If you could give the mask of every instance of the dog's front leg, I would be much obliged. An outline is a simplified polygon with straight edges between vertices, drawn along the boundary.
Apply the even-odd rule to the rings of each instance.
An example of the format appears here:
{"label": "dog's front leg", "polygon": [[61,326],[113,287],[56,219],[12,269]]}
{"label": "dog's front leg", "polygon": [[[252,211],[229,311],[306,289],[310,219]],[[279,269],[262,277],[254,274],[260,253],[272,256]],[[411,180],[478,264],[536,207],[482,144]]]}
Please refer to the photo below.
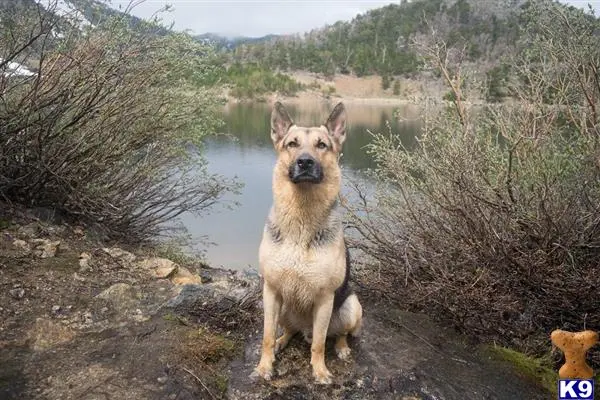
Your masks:
{"label": "dog's front leg", "polygon": [[334,298],[333,292],[331,295],[321,297],[314,307],[313,312],[313,331],[311,349],[311,364],[313,368],[313,374],[318,383],[327,384],[331,384],[331,374],[325,364],[325,342],[333,308]]}
{"label": "dog's front leg", "polygon": [[269,286],[266,281],[263,286],[264,325],[262,347],[261,359],[255,371],[260,376],[269,381],[272,376],[274,357],[274,349],[280,310],[281,308],[281,302],[275,290]]}

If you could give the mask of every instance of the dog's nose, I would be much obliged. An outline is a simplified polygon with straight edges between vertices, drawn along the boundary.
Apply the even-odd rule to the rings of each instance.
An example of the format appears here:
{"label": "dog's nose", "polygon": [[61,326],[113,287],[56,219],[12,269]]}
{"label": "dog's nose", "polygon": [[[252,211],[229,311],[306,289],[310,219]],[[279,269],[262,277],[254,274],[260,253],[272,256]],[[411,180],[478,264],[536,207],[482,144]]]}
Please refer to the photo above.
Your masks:
{"label": "dog's nose", "polygon": [[307,170],[313,167],[315,163],[315,160],[309,155],[303,155],[298,158],[296,162],[298,167],[302,170]]}

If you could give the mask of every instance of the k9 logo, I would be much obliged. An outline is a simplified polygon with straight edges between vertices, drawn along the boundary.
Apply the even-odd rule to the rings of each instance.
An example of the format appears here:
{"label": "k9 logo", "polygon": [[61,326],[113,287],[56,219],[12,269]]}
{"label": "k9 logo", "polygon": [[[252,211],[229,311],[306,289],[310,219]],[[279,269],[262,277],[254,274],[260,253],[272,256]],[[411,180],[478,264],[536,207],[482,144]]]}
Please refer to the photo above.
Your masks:
{"label": "k9 logo", "polygon": [[559,396],[559,400],[594,400],[594,380],[563,379],[565,380],[559,380],[558,392]]}

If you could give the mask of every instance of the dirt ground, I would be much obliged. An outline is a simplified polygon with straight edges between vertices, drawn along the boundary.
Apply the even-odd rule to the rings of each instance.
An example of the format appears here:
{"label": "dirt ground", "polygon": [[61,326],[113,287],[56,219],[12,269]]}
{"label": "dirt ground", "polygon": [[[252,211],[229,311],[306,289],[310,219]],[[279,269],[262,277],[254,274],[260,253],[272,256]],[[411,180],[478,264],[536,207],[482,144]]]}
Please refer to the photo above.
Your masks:
{"label": "dirt ground", "polygon": [[29,211],[8,214],[0,212],[0,399],[94,400],[165,399],[398,399],[409,400],[500,399],[548,399],[549,395],[533,382],[515,372],[511,366],[491,358],[489,354],[451,331],[438,326],[425,317],[393,310],[387,305],[362,297],[365,316],[363,334],[350,342],[353,353],[350,361],[337,360],[330,342],[326,362],[334,375],[334,384],[326,387],[314,384],[311,374],[309,345],[296,337],[279,356],[275,366],[277,375],[271,382],[258,381],[249,377],[258,360],[261,331],[260,288],[258,277],[209,268],[183,259],[177,265],[146,250],[107,246],[94,239],[86,229],[64,223],[42,221]]}
{"label": "dirt ground", "polygon": [[[229,360],[240,348],[245,330],[234,320],[208,304],[201,318],[192,315],[193,310],[174,309],[169,302],[177,299],[183,288],[173,283],[174,279],[158,279],[138,261],[152,256],[138,250],[135,261],[129,252],[107,252],[101,244],[88,238],[85,231],[79,227],[43,223],[28,214],[15,218],[0,215],[0,309],[0,399],[179,399],[222,398],[227,386],[227,368]],[[233,286],[234,275],[224,271],[205,269],[198,265],[188,265],[194,276],[202,276],[205,285]],[[59,243],[54,256],[43,255],[35,247],[42,240]],[[82,252],[90,255],[88,261],[82,261]]]}
{"label": "dirt ground", "polygon": [[403,77],[396,77],[400,85],[400,90],[398,94],[394,94],[392,86],[384,90],[382,86],[382,78],[378,76],[369,76],[359,77],[352,75],[337,74],[329,80],[318,74],[302,71],[297,71],[290,74],[295,80],[308,86],[308,90],[298,93],[296,99],[301,102],[316,97],[330,96],[342,98],[345,102],[354,103],[362,103],[378,105],[409,103],[418,103],[428,98],[441,99],[446,89],[441,79],[415,79]]}
{"label": "dirt ground", "polygon": [[453,331],[439,327],[427,317],[391,309],[384,304],[368,301],[363,304],[366,311],[362,335],[351,340],[352,358],[347,362],[336,358],[332,342],[328,344],[327,363],[334,376],[334,383],[326,387],[314,384],[312,380],[310,362],[310,346],[297,336],[279,356],[275,366],[277,375],[270,383],[256,382],[248,377],[259,358],[260,335],[254,335],[247,345],[244,357],[232,363],[232,371],[227,394],[230,399],[316,399],[320,400],[335,399],[468,400],[494,399],[499,400],[546,400],[552,397],[532,381],[515,373],[511,366],[497,360],[486,350],[456,335]]}

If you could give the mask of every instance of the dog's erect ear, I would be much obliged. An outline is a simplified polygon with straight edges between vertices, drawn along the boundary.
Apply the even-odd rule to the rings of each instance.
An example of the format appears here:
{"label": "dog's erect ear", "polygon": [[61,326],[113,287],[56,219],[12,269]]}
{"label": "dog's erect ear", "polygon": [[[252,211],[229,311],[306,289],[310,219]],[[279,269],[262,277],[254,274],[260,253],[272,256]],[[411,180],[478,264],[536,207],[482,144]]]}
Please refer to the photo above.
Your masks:
{"label": "dog's erect ear", "polygon": [[344,105],[340,101],[335,107],[328,118],[325,125],[328,129],[329,133],[337,143],[341,146],[346,138],[346,113]]}
{"label": "dog's erect ear", "polygon": [[278,102],[275,102],[272,112],[271,117],[271,137],[274,144],[277,144],[287,133],[289,129],[293,124],[293,121],[290,117],[282,103]]}

